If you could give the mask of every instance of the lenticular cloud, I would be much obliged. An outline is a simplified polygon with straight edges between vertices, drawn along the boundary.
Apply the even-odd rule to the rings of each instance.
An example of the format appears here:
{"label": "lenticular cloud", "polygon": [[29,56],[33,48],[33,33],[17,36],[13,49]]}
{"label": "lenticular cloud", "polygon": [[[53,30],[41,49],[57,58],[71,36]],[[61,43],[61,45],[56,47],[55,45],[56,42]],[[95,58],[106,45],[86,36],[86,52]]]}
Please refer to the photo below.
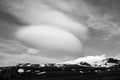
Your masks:
{"label": "lenticular cloud", "polygon": [[31,26],[20,29],[17,33],[17,37],[26,42],[26,43],[30,43],[31,44],[35,47],[41,50],[46,50],[54,52],[58,51],[59,52],[67,52],[75,54],[80,52],[82,47],[82,45],[79,39],[76,38],[73,34],[63,30],[55,28],[48,26],[42,25],[44,26]]}
{"label": "lenticular cloud", "polygon": [[[11,6],[10,11],[11,15],[12,14],[28,25],[20,27],[15,33],[16,37],[19,41],[23,41],[24,43],[28,44],[32,47],[36,48],[43,52],[50,52],[48,53],[44,53],[45,55],[49,55],[49,53],[57,54],[61,53],[62,54],[74,54],[75,56],[79,54],[83,54],[81,53],[82,47],[82,43],[81,41],[85,40],[88,38],[87,31],[88,33],[88,28],[84,26],[69,15],[60,10],[58,10],[45,3],[41,2],[38,2],[35,1],[31,2],[30,2],[28,7],[22,5],[22,7],[21,9],[21,5],[16,4]],[[68,4],[64,4],[65,7],[66,5],[66,8],[70,6]],[[11,8],[13,7],[17,7],[18,9],[19,10],[13,9]],[[63,7],[63,5],[58,5],[62,7]],[[66,55],[69,56],[71,55]],[[34,2],[34,4],[32,3]]]}

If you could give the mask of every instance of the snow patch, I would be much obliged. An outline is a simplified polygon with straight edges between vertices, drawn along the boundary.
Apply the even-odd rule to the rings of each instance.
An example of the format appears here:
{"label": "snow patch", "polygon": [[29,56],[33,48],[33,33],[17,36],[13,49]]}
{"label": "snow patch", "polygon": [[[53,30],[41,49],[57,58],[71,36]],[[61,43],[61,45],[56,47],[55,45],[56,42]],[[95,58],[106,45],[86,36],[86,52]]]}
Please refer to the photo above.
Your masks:
{"label": "snow patch", "polygon": [[95,62],[102,61],[102,60],[107,58],[106,57],[105,55],[100,55],[102,56],[89,56],[81,58],[76,59],[76,60],[64,62],[61,63],[66,64],[79,64],[81,62],[86,62],[90,64],[94,64]]}

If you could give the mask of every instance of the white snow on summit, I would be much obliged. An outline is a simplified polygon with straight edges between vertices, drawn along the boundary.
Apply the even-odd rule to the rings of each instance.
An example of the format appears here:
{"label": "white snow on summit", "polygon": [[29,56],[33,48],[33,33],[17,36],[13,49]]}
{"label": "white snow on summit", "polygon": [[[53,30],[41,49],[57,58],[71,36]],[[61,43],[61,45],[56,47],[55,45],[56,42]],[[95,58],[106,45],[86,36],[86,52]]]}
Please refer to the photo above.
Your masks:
{"label": "white snow on summit", "polygon": [[[100,55],[102,56],[89,56],[81,58],[79,58],[75,60],[65,62],[57,63],[60,64],[75,64],[82,65],[79,63],[84,62],[85,62],[89,64],[93,67],[109,67],[117,64],[115,63],[109,63],[108,61],[109,57],[108,59],[105,55]],[[114,59],[114,58],[113,57],[113,59]]]}
{"label": "white snow on summit", "polygon": [[61,62],[61,64],[77,64],[81,62],[86,62],[90,64],[93,64],[95,62],[100,61],[104,59],[106,59],[105,55],[100,55],[102,56],[89,56],[81,58],[76,59],[76,60],[64,62]]}

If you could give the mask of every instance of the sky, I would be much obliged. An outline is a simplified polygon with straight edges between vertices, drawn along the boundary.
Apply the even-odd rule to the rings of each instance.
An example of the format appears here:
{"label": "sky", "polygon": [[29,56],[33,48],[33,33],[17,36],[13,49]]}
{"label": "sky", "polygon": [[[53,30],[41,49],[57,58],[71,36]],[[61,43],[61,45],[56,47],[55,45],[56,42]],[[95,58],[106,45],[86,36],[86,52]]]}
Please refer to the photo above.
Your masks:
{"label": "sky", "polygon": [[0,66],[11,65],[15,65],[18,63],[23,63],[27,62],[34,63],[54,63],[67,61],[76,59],[81,57],[92,56],[99,56],[103,55],[111,57],[114,57],[119,56],[120,48],[120,21],[120,13],[120,1],[118,0],[68,0],[43,0],[33,0],[1,0],[0,5]]}

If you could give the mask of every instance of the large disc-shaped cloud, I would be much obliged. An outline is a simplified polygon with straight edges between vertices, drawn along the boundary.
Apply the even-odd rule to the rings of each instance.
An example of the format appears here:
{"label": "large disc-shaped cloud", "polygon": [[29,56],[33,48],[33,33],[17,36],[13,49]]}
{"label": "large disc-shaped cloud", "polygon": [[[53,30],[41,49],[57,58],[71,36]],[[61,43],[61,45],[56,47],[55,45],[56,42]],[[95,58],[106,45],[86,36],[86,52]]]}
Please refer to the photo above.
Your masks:
{"label": "large disc-shaped cloud", "polygon": [[58,52],[75,53],[73,54],[78,53],[82,50],[81,49],[82,46],[80,40],[76,38],[73,34],[61,29],[49,26],[42,25],[40,26],[30,26],[19,29],[16,34],[17,38],[26,42],[27,43],[31,44],[32,46],[36,47],[41,50],[47,50],[45,51],[49,50],[48,51],[56,52],[57,55],[57,51]]}

